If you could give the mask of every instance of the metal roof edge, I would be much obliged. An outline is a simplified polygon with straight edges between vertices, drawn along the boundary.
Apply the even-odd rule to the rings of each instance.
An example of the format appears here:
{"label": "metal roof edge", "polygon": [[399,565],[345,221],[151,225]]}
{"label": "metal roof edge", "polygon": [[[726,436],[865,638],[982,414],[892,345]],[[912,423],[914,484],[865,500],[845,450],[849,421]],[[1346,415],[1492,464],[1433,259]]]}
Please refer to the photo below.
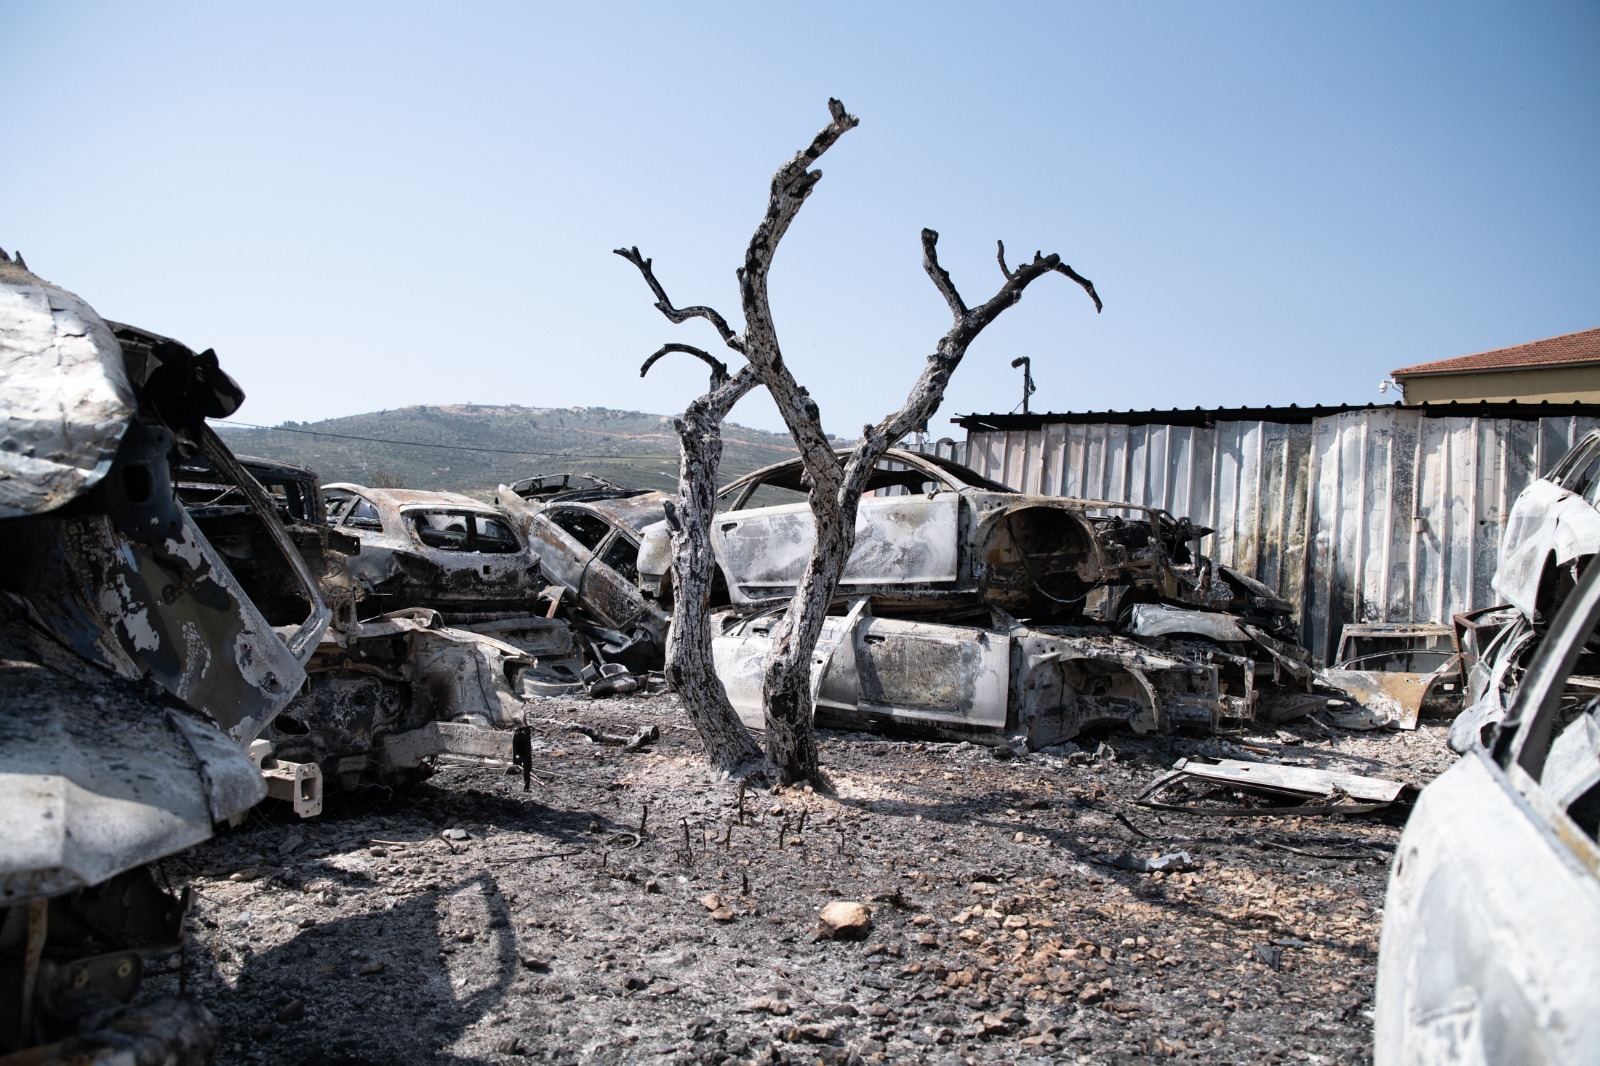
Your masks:
{"label": "metal roof edge", "polygon": [[1059,412],[1020,414],[959,414],[951,417],[951,422],[970,432],[1040,429],[1047,425],[1107,424],[1133,426],[1151,425],[1208,426],[1220,422],[1265,422],[1277,424],[1308,424],[1317,419],[1353,412],[1377,410],[1416,411],[1424,417],[1469,417],[1530,420],[1548,417],[1580,415],[1600,418],[1600,403],[1502,402],[1468,402],[1452,401],[1447,403],[1338,405],[1282,406],[1113,411]]}

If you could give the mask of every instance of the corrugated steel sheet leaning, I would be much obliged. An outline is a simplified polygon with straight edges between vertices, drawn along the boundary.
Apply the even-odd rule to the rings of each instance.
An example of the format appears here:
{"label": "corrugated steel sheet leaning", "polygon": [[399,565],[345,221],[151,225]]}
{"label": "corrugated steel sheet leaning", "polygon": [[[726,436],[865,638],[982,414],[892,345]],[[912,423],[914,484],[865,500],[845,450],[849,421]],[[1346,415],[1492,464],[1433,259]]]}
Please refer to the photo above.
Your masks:
{"label": "corrugated steel sheet leaning", "polygon": [[1024,492],[1123,501],[1160,508],[1216,530],[1203,549],[1215,559],[1258,578],[1296,606],[1302,641],[1322,663],[1332,661],[1343,624],[1354,622],[1450,622],[1452,614],[1496,603],[1492,581],[1505,517],[1520,491],[1555,464],[1586,431],[1600,425],[1600,409],[1593,405],[1451,405],[1447,407],[1376,407],[1321,409],[1256,409],[1092,415],[962,416],[955,420],[969,431],[966,443],[944,441],[926,446]]}

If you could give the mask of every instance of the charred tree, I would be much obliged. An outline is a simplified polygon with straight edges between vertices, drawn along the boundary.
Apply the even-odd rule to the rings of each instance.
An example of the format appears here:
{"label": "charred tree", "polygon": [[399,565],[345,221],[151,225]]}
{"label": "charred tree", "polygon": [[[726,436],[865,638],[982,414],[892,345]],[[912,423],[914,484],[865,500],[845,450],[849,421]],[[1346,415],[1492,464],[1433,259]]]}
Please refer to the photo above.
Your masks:
{"label": "charred tree", "polygon": [[997,256],[1004,281],[994,296],[976,307],[968,307],[937,259],[937,232],[922,231],[924,269],[952,311],[953,323],[934,350],[899,410],[864,429],[859,447],[845,459],[836,455],[823,429],[819,409],[782,358],[770,309],[766,284],[777,244],[822,175],[809,167],[858,121],[836,100],[829,100],[830,123],[773,177],[767,211],[750,243],[739,282],[746,323],[743,352],[774,399],[799,450],[810,482],[809,501],[815,524],[815,543],[796,593],[774,633],[773,650],[763,677],[768,759],[780,785],[801,780],[820,781],[812,717],[811,660],[843,570],[854,546],[859,500],[884,452],[916,427],[926,423],[942,401],[947,384],[974,339],[1005,310],[1016,303],[1030,283],[1049,273],[1059,273],[1082,285],[1099,311],[1102,304],[1091,282],[1062,262],[1058,254],[1040,255],[1012,270],[1006,264],[1003,242]]}
{"label": "charred tree", "polygon": [[[924,268],[952,310],[953,320],[899,410],[864,430],[860,446],[848,457],[837,456],[823,429],[817,404],[794,377],[781,353],[769,300],[768,281],[777,246],[823,174],[810,166],[859,121],[837,100],[829,100],[830,123],[773,176],[766,210],[750,241],[738,276],[745,329],[736,335],[718,313],[704,306],[675,310],[637,250],[618,250],[640,268],[658,299],[657,307],[675,323],[699,316],[713,323],[727,346],[745,358],[746,366],[735,376],[706,352],[683,345],[665,345],[645,366],[671,351],[695,355],[713,367],[712,387],[700,418],[714,417],[716,427],[743,390],[723,405],[709,402],[721,387],[764,385],[775,400],[803,460],[809,482],[808,497],[815,524],[815,543],[796,593],[777,628],[763,683],[768,761],[780,785],[803,780],[820,781],[812,716],[811,661],[827,612],[855,542],[858,503],[883,452],[932,415],[972,341],[1039,277],[1058,272],[1082,286],[1100,310],[1101,302],[1092,284],[1053,253],[1009,269],[1001,243],[997,254],[1004,282],[993,297],[973,309],[967,306],[937,259],[937,232],[923,230]],[[704,509],[686,492],[674,523],[675,566],[703,580],[708,593],[712,565],[708,529],[714,488],[707,488]],[[674,630],[685,619],[705,632],[703,671],[684,675],[726,703],[725,692],[710,667],[708,612],[680,593],[674,616]],[[681,481],[685,488],[705,470],[706,425],[692,428],[686,411]],[[718,431],[714,454],[721,455]]]}
{"label": "charred tree", "polygon": [[[699,347],[673,343],[662,346],[643,363],[640,373],[644,377],[665,354],[691,354],[711,366],[710,386],[673,423],[680,442],[680,464],[677,500],[665,506],[673,551],[673,619],[666,650],[664,672],[670,686],[677,691],[713,765],[733,776],[742,776],[760,768],[763,753],[737,715],[713,666],[710,597],[715,566],[708,527],[714,513],[718,471],[723,448],[720,426],[734,405],[760,382],[750,364],[731,376],[726,365]],[[677,324],[697,316],[711,321],[729,347],[738,352],[742,343],[718,313],[708,307],[675,308],[637,247],[615,252],[636,265],[657,297],[657,306],[669,320]]]}

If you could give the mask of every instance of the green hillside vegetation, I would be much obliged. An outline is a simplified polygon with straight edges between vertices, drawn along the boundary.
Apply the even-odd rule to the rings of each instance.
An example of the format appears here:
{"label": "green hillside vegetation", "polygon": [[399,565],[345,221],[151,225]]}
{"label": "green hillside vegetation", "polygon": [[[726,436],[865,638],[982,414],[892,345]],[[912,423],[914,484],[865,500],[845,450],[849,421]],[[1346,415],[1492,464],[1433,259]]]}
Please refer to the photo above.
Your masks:
{"label": "green hillside vegetation", "polygon": [[[532,408],[515,405],[424,405],[308,423],[286,422],[274,429],[252,429],[218,423],[216,430],[236,453],[288,462],[316,469],[324,483],[347,481],[370,485],[456,491],[487,500],[499,484],[543,473],[571,471],[589,473],[625,486],[675,490],[678,458],[677,439],[668,416],[602,408]],[[724,427],[725,449],[720,480],[724,483],[752,470],[793,457],[796,453],[790,437],[730,424]]]}

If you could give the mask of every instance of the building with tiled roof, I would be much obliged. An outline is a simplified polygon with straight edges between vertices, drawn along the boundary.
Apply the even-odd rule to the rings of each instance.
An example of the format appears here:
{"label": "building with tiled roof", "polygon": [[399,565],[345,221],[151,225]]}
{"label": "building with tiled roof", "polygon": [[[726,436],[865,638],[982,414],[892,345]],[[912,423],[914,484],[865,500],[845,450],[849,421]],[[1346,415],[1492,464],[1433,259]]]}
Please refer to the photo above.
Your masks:
{"label": "building with tiled roof", "polygon": [[1407,366],[1390,371],[1408,404],[1458,402],[1553,402],[1600,402],[1600,327],[1505,348]]}

